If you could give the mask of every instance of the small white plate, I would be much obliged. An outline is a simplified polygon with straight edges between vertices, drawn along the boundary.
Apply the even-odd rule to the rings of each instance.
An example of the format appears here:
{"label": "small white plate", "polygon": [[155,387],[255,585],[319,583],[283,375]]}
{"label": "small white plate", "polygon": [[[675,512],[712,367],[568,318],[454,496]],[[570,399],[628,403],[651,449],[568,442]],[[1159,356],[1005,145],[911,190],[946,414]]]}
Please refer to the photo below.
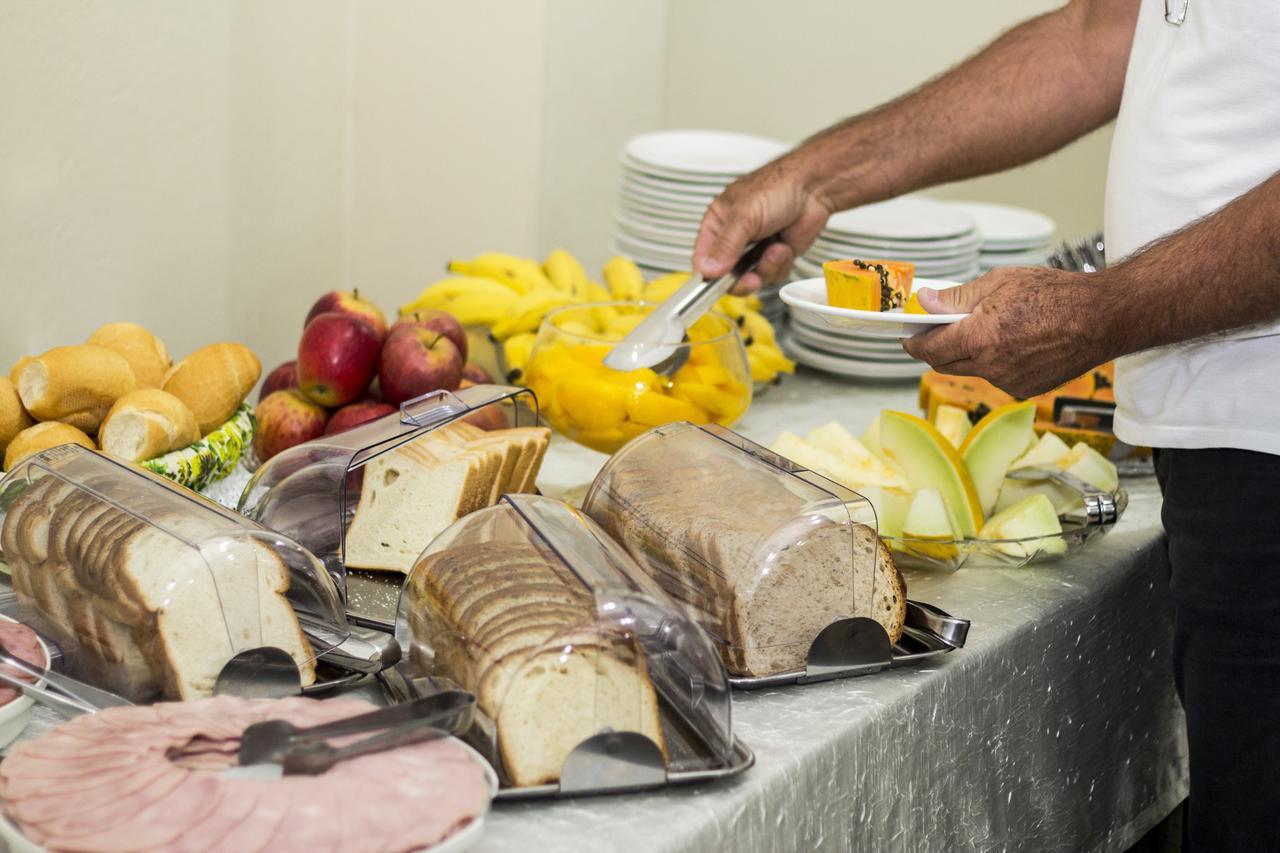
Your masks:
{"label": "small white plate", "polygon": [[811,253],[824,253],[828,257],[855,257],[876,256],[903,260],[955,258],[978,254],[981,250],[981,242],[974,238],[968,238],[964,241],[946,242],[921,242],[911,247],[903,243],[888,244],[869,241],[842,240],[824,235],[815,240]]}
{"label": "small white plate", "polygon": [[635,218],[619,213],[615,218],[615,232],[630,237],[648,240],[685,249],[693,246],[698,229],[693,226],[683,229],[654,226]]}
{"label": "small white plate", "polygon": [[629,186],[653,191],[659,193],[669,193],[677,196],[701,199],[712,199],[722,191],[724,185],[718,184],[702,184],[680,183],[652,177],[632,172],[624,175],[624,182]]}
{"label": "small white plate", "polygon": [[[955,323],[965,318],[969,314],[907,314],[900,310],[885,312],[865,311],[833,307],[827,303],[826,284],[824,278],[812,278],[790,283],[782,288],[781,299],[790,306],[817,314],[833,328],[854,329],[867,336],[885,338],[906,338],[936,326]],[[916,279],[914,288],[927,287],[940,290],[956,286],[961,282],[926,279]]]}
{"label": "small white plate", "polygon": [[792,309],[789,315],[792,329],[802,329],[806,332],[828,336],[833,339],[885,353],[905,354],[901,347],[900,339],[890,339],[866,336],[855,330],[832,327],[819,315],[798,309]]}
{"label": "small white plate", "polygon": [[706,175],[740,174],[754,170],[788,150],[790,146],[778,140],[746,134],[722,131],[696,129],[655,131],[634,137],[627,142],[623,150],[624,157],[641,164],[673,172]]}
{"label": "small white plate", "polygon": [[691,201],[686,197],[668,193],[656,191],[643,187],[624,185],[619,190],[620,197],[631,203],[647,204],[663,209],[669,209],[680,213],[701,215],[709,204],[710,200],[700,201]]}
{"label": "small white plate", "polygon": [[781,338],[782,349],[795,361],[805,366],[825,372],[848,377],[884,381],[891,381],[917,378],[929,369],[927,364],[914,361],[901,364],[889,364],[856,360],[822,352],[807,346],[788,336]]}
{"label": "small white plate", "polygon": [[1009,205],[981,202],[962,202],[952,202],[953,206],[973,217],[983,238],[985,248],[1023,249],[1045,244],[1052,240],[1056,229],[1054,220],[1037,211]]}
{"label": "small white plate", "polygon": [[[900,339],[877,341],[852,340],[829,332],[819,331],[801,324],[793,324],[788,332],[793,339],[809,347],[836,355],[852,357],[862,360],[890,363],[903,363],[914,360],[901,348]],[[892,344],[892,348],[880,347],[882,343]]]}

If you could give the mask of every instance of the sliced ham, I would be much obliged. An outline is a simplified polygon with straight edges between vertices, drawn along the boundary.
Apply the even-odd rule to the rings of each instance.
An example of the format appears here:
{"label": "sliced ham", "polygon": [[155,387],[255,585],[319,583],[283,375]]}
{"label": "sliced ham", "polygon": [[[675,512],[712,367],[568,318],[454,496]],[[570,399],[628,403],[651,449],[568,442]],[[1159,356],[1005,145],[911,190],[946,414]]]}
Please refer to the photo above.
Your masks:
{"label": "sliced ham", "polygon": [[[32,742],[19,744],[0,766],[0,788],[5,812],[31,840],[53,850],[100,851],[152,850],[251,853],[255,851],[351,851],[418,850],[435,844],[484,814],[490,792],[482,766],[454,740],[431,741],[341,762],[322,775],[268,779],[239,777],[219,772],[234,761],[240,735],[249,724],[266,719],[284,719],[302,728],[366,713],[374,706],[358,700],[250,700],[221,697],[193,702],[113,709],[73,719]],[[380,794],[352,808],[352,791],[379,790]]]}
{"label": "sliced ham", "polygon": [[[24,624],[0,618],[0,641],[11,654],[22,660],[42,668],[46,666],[48,662],[35,632]],[[0,706],[7,704],[17,698],[20,694],[16,688],[0,685]],[[27,682],[35,682],[29,676],[7,665],[0,665],[6,674]]]}

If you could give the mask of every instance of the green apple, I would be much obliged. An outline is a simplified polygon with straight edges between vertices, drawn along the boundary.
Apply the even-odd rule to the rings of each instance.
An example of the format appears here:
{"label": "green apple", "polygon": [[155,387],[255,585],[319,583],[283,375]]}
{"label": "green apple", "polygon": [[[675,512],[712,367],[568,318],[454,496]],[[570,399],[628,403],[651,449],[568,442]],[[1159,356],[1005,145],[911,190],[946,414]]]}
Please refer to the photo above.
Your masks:
{"label": "green apple", "polygon": [[961,446],[965,438],[973,428],[967,412],[962,408],[947,404],[941,404],[937,409],[934,416],[934,423],[938,430],[957,448]]}
{"label": "green apple", "polygon": [[958,530],[963,537],[975,536],[984,516],[981,503],[970,475],[958,452],[933,425],[916,416],[896,411],[883,411],[880,418],[879,437],[885,455],[899,466],[913,489],[934,489],[940,492],[956,516]]}
{"label": "green apple", "polygon": [[960,453],[976,488],[983,514],[988,516],[995,508],[1001,486],[1012,463],[1023,454],[1034,435],[1035,404],[1031,400],[998,407],[981,419],[968,434],[960,448]]}
{"label": "green apple", "polygon": [[1055,555],[1065,553],[1068,544],[1061,537],[1062,528],[1053,506],[1046,495],[1038,493],[1030,495],[988,519],[980,531],[980,538],[988,540],[1018,540],[998,542],[993,545],[997,550],[1015,558],[1024,559],[1040,554]]}
{"label": "green apple", "polygon": [[907,546],[910,551],[929,557],[945,560],[954,558],[960,553],[955,541],[960,538],[956,517],[947,504],[941,492],[935,489],[920,489],[914,494],[902,525],[902,539],[911,541]]}

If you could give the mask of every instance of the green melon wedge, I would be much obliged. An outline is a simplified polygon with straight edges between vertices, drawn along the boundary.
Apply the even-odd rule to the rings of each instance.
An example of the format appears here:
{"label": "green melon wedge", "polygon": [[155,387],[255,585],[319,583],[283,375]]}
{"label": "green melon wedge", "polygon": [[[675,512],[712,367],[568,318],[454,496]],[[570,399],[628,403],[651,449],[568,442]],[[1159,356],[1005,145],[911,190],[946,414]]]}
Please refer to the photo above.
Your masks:
{"label": "green melon wedge", "polygon": [[990,515],[995,508],[1000,490],[1007,472],[1014,461],[1023,455],[1034,437],[1035,404],[1031,400],[998,407],[981,419],[966,436],[959,451],[976,488],[983,514]]}
{"label": "green melon wedge", "polygon": [[915,415],[885,410],[880,417],[880,444],[885,454],[902,469],[913,489],[936,489],[946,501],[956,519],[958,531],[966,538],[974,537],[982,523],[983,511],[974,483],[957,451],[933,425]]}

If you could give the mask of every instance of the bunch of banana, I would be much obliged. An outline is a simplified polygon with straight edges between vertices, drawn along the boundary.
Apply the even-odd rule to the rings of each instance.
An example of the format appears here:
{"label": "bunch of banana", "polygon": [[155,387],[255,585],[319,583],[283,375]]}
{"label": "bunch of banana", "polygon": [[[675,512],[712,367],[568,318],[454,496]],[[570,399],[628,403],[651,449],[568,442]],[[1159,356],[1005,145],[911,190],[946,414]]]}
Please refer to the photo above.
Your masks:
{"label": "bunch of banana", "polygon": [[[462,324],[488,326],[492,338],[502,346],[504,361],[511,370],[510,381],[517,381],[527,362],[544,315],[559,307],[592,302],[633,301],[662,302],[688,280],[689,272],[671,273],[647,282],[634,262],[620,255],[609,260],[603,268],[604,285],[591,280],[580,262],[568,251],[556,249],[543,262],[492,251],[469,259],[451,260],[446,268],[454,275],[427,285],[417,297],[399,308],[401,317],[423,309],[441,309],[454,315]],[[717,302],[716,309],[737,321],[746,347],[753,381],[772,382],[781,373],[794,373],[795,365],[779,350],[771,324],[759,312],[761,305],[756,296],[740,297],[729,295]],[[618,331],[624,324],[637,322],[635,316],[622,316],[610,306],[601,306],[591,312],[600,331]]]}

